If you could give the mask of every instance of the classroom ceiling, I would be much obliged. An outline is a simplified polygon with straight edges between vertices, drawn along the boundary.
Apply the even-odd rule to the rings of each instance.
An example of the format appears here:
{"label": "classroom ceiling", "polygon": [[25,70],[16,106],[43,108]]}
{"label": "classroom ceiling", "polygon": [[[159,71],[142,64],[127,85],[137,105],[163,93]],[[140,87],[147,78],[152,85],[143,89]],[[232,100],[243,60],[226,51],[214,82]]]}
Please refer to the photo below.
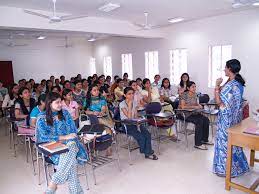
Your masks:
{"label": "classroom ceiling", "polygon": [[[236,11],[253,8],[253,6],[246,6],[235,10],[232,6],[233,0],[109,0],[57,0],[56,6],[58,12],[76,14],[87,14],[91,17],[102,17],[141,23],[145,21],[143,12],[149,12],[149,20],[151,24],[156,25],[161,25],[168,24],[168,19],[170,18],[181,17],[185,18],[185,21],[230,13]],[[0,6],[7,6],[27,9],[31,9],[48,11],[52,11],[53,5],[51,0],[0,0]],[[119,4],[122,6],[118,9],[107,13],[99,11],[98,8],[109,2]],[[252,1],[250,0],[241,0],[244,1]]]}

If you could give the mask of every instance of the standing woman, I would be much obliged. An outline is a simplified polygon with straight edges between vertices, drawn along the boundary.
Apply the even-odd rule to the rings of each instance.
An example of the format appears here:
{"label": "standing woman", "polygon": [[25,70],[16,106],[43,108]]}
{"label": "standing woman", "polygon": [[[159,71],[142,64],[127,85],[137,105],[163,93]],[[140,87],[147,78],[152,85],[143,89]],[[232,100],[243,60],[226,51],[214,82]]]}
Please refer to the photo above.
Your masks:
{"label": "standing woman", "polygon": [[[215,141],[215,145],[213,165],[213,172],[219,176],[226,176],[227,143],[228,145],[228,128],[241,122],[242,118],[242,99],[245,83],[244,79],[242,77],[239,73],[241,66],[240,62],[236,59],[231,60],[227,61],[225,69],[225,75],[229,78],[227,82],[221,87],[220,86],[222,82],[222,78],[217,79],[216,83],[215,94],[215,98],[216,102],[219,106],[219,112],[217,126],[217,132]],[[242,148],[233,146],[233,160],[232,164],[231,177],[236,177],[241,175],[249,171],[247,160]]]}
{"label": "standing woman", "polygon": [[52,155],[50,158],[57,168],[56,167],[56,172],[52,175],[51,180],[45,193],[46,194],[54,194],[57,189],[57,185],[63,184],[68,180],[69,193],[74,194],[82,194],[84,193],[80,185],[79,179],[77,173],[77,167],[78,163],[84,163],[88,157],[86,152],[83,146],[79,141],[77,137],[77,130],[74,123],[72,118],[67,110],[62,110],[62,105],[61,96],[57,93],[51,92],[47,94],[46,101],[46,111],[42,112],[38,116],[36,127],[36,142],[39,143],[55,141],[60,141],[68,146],[69,151],[65,153]]}

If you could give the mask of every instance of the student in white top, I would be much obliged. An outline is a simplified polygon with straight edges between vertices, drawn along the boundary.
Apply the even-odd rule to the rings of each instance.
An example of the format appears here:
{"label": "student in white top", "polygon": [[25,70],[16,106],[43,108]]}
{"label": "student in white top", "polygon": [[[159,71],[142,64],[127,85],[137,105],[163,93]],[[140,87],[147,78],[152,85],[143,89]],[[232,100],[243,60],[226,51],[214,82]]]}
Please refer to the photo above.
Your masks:
{"label": "student in white top", "polygon": [[12,84],[9,88],[8,94],[6,95],[5,96],[3,101],[2,108],[8,108],[12,106],[13,106],[15,101],[18,97],[19,86],[16,84]]}
{"label": "student in white top", "polygon": [[161,76],[158,74],[154,76],[154,82],[152,84],[153,87],[157,87],[160,88],[161,86],[161,81],[160,83]]}
{"label": "student in white top", "polygon": [[143,91],[142,89],[141,93],[143,97],[143,99],[145,103],[156,102],[161,102],[160,99],[160,97],[159,92],[157,87],[152,87],[149,79],[145,78],[143,81]]}

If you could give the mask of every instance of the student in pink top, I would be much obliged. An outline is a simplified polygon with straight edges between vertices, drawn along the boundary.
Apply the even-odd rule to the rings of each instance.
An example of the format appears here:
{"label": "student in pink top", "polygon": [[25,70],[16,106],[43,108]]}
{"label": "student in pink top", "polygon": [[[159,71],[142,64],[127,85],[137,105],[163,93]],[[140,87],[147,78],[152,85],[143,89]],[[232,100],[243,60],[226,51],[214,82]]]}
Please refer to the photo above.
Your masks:
{"label": "student in pink top", "polygon": [[78,127],[79,121],[79,106],[76,101],[73,101],[72,92],[72,90],[70,89],[66,89],[66,87],[63,91],[62,96],[62,109],[64,109],[68,111],[73,119],[77,127]]}

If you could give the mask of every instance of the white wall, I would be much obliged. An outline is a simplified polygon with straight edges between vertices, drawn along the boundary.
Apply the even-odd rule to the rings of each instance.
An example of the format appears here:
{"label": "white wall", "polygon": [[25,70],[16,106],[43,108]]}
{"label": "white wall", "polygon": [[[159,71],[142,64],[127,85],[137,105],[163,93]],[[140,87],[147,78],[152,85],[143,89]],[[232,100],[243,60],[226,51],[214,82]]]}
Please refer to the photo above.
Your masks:
{"label": "white wall", "polygon": [[259,41],[259,18],[258,9],[241,12],[198,20],[175,25],[163,30],[167,35],[166,39],[162,39],[116,38],[96,42],[94,48],[94,54],[98,63],[97,71],[101,73],[102,71],[102,58],[106,55],[111,55],[113,62],[113,75],[117,74],[121,75],[121,54],[127,52],[133,53],[133,75],[135,78],[139,76],[143,77],[145,76],[144,67],[144,52],[150,50],[159,50],[159,58],[160,72],[163,77],[169,77],[169,50],[177,48],[188,48],[188,72],[193,80],[197,83],[200,91],[212,94],[212,89],[208,88],[208,48],[210,45],[231,44],[233,45],[233,58],[237,58],[241,61],[242,67],[241,74],[247,79],[247,84],[245,96],[248,98],[253,107],[255,105],[259,106],[259,92],[257,92],[257,84],[259,80],[258,75],[259,67],[257,63],[258,59]]}
{"label": "white wall", "polygon": [[3,61],[7,60],[13,62],[13,69],[15,82],[23,78],[27,79],[32,78],[39,82],[42,78],[48,79],[52,75],[57,76],[64,75],[68,78],[75,76],[80,73],[84,76],[89,76],[89,60],[92,55],[92,44],[87,42],[86,40],[75,39],[68,42],[72,42],[73,46],[72,48],[68,48],[58,47],[57,46],[65,44],[63,40],[22,40],[14,41],[18,44],[25,43],[30,45],[23,47],[12,47],[0,46],[0,60]]}

